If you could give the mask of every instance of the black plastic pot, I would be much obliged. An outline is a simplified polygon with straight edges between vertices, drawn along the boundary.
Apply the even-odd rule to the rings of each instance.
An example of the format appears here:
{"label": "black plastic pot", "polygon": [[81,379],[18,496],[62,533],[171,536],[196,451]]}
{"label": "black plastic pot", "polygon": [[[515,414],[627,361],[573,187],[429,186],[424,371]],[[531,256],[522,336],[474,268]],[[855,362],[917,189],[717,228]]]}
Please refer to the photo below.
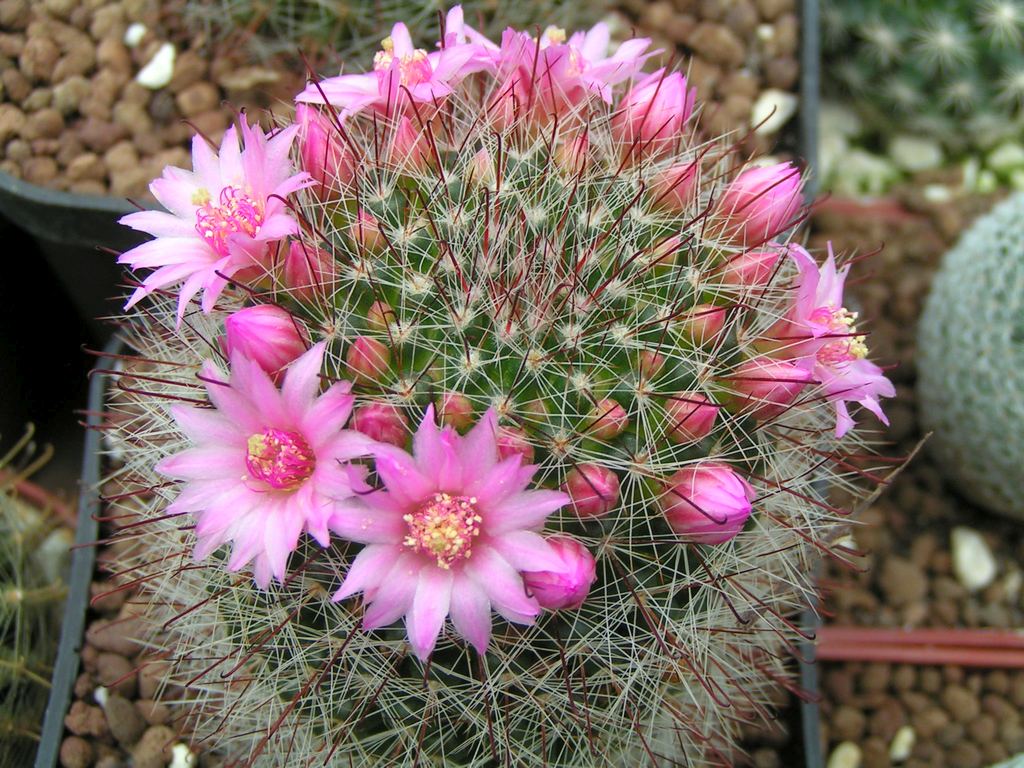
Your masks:
{"label": "black plastic pot", "polygon": [[[98,535],[99,487],[101,476],[101,425],[107,376],[97,373],[92,376],[87,407],[87,432],[85,442],[74,548],[57,657],[51,682],[50,695],[44,717],[35,768],[53,768],[57,765],[64,729],[64,718],[69,708],[80,663],[80,653],[84,638],[86,612],[90,597],[90,584],[93,579],[96,552],[95,545]],[[97,362],[96,370],[110,369],[114,358],[105,356]],[[116,354],[122,344],[116,340],[109,343],[104,351],[106,356]]]}
{"label": "black plastic pot", "polygon": [[88,326],[94,338],[104,339],[110,336],[110,330],[95,319],[111,314],[113,305],[108,300],[121,292],[116,288],[123,277],[115,259],[105,248],[119,253],[141,242],[147,237],[116,223],[120,217],[138,208],[126,200],[112,197],[75,194],[41,187],[0,172],[0,213],[14,225],[35,238],[53,272],[72,300],[79,315]]}

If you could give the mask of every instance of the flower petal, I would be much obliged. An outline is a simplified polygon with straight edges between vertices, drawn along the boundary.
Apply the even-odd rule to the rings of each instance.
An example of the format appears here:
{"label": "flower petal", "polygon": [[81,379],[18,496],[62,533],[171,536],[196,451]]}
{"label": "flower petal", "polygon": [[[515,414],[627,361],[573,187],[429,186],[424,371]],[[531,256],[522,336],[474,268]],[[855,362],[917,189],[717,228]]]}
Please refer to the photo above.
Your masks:
{"label": "flower petal", "polygon": [[490,547],[477,545],[473,551],[473,557],[469,559],[464,567],[464,572],[475,581],[477,585],[485,591],[494,609],[506,619],[515,623],[530,624],[540,611],[537,601],[527,595],[521,576],[497,551]]}
{"label": "flower petal", "polygon": [[509,531],[498,537],[491,538],[488,542],[516,571],[561,571],[564,567],[564,563],[556,552],[540,534],[530,531]]}
{"label": "flower petal", "polygon": [[354,559],[341,585],[332,597],[332,601],[338,602],[362,590],[369,601],[371,599],[402,552],[400,547],[388,544],[372,544],[363,548]]}
{"label": "flower petal", "polygon": [[534,529],[541,527],[548,516],[570,502],[569,496],[561,491],[543,490],[533,490],[518,493],[506,499],[492,509],[488,509],[483,524],[485,531],[493,537],[513,530]]}
{"label": "flower petal", "polygon": [[415,597],[419,571],[423,568],[422,560],[414,555],[406,553],[401,555],[383,580],[371,603],[364,612],[363,629],[370,630],[390,624],[407,613]]}
{"label": "flower petal", "polygon": [[414,652],[421,661],[426,661],[433,649],[449,609],[453,578],[450,570],[427,566],[420,571],[416,592],[410,609],[406,616],[406,628],[410,644]]}
{"label": "flower petal", "polygon": [[455,576],[452,586],[449,610],[453,626],[460,635],[469,641],[478,652],[482,654],[486,652],[491,634],[492,624],[490,602],[485,591],[471,578],[460,573]]}

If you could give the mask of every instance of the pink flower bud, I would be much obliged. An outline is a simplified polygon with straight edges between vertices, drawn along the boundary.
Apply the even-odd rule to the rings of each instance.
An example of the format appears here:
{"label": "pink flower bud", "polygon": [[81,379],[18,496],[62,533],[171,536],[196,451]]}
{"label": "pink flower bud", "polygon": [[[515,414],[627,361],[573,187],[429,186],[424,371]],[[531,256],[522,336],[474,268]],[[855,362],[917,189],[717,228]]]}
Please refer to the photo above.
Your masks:
{"label": "pink flower bud", "polygon": [[406,421],[400,409],[396,406],[389,403],[370,403],[356,409],[352,417],[352,428],[378,442],[387,443],[400,447],[405,447],[409,433]]}
{"label": "pink flower bud", "polygon": [[380,301],[374,301],[367,310],[366,317],[366,324],[371,329],[385,332],[396,320],[396,316],[393,309],[387,303]]}
{"label": "pink flower bud", "polygon": [[389,155],[391,163],[397,168],[407,173],[423,173],[429,170],[432,157],[431,143],[425,128],[421,129],[418,120],[415,124],[407,117],[402,117],[394,133]]}
{"label": "pink flower bud", "polygon": [[460,431],[466,429],[474,423],[474,412],[472,404],[468,398],[458,393],[447,392],[443,394],[438,410],[438,414],[442,423],[451,426]]}
{"label": "pink flower bud", "polygon": [[570,497],[571,506],[578,516],[585,518],[604,517],[617,505],[619,497],[619,480],[616,474],[608,468],[593,464],[580,464],[568,473],[563,489]]}
{"label": "pink flower bud", "polygon": [[582,543],[565,536],[553,536],[546,540],[561,560],[564,568],[557,571],[524,571],[522,575],[525,586],[543,608],[550,610],[570,610],[579,608],[587,597],[591,586],[596,580],[596,562],[592,554]]}
{"label": "pink flower bud", "polygon": [[627,413],[621,405],[611,398],[604,398],[597,403],[590,413],[591,425],[588,434],[599,440],[610,440],[621,434],[627,427],[629,423]]}
{"label": "pink flower bud", "polygon": [[723,284],[734,286],[759,287],[767,284],[775,272],[775,268],[781,256],[781,250],[774,248],[769,248],[746,252],[730,259],[722,269],[721,280]]}
{"label": "pink flower bud", "polygon": [[751,503],[756,495],[753,488],[728,465],[716,462],[704,462],[698,465],[681,469],[668,479],[666,492],[660,499],[661,507],[669,525],[676,533],[692,542],[707,544],[719,544],[734,538],[742,529],[752,510]]}
{"label": "pink flower bud", "polygon": [[354,167],[350,151],[346,147],[332,116],[325,115],[318,108],[300,102],[296,107],[296,122],[299,126],[299,148],[302,167],[318,184],[313,190],[322,195],[328,191],[339,189],[351,183],[354,175]]}
{"label": "pink flower bud", "polygon": [[751,168],[741,173],[726,187],[718,203],[717,214],[722,219],[726,235],[735,242],[754,247],[766,243],[792,225],[801,205],[801,190],[802,182],[800,172],[792,163],[785,162],[769,166]]}
{"label": "pink flower bud", "polygon": [[737,396],[735,405],[741,409],[749,409],[751,414],[757,419],[764,420],[778,416],[794,401],[802,390],[813,378],[811,372],[802,368],[791,362],[778,360],[767,357],[756,357],[741,364],[730,378]]}
{"label": "pink flower bud", "polygon": [[239,354],[257,363],[263,370],[272,375],[305,352],[308,339],[306,332],[286,310],[274,305],[259,305],[236,311],[225,320],[226,333],[224,343],[225,351],[229,357]]}
{"label": "pink flower bud", "polygon": [[488,188],[493,186],[496,181],[496,177],[493,159],[487,149],[481,149],[474,156],[470,164],[470,177],[469,182],[475,185],[481,185]]}
{"label": "pink flower bud", "polygon": [[351,224],[348,229],[348,235],[360,248],[373,252],[379,252],[386,246],[386,240],[381,232],[378,220],[371,214],[360,208],[357,215],[356,221]]}
{"label": "pink flower bud", "polygon": [[329,294],[336,277],[335,263],[331,255],[322,249],[310,247],[298,241],[291,241],[283,264],[283,282],[288,291],[298,299],[309,301],[315,297]]}
{"label": "pink flower bud", "polygon": [[643,262],[649,264],[655,269],[674,266],[677,260],[682,242],[682,237],[678,235],[672,235],[649,247],[643,255]]}
{"label": "pink flower bud", "polygon": [[725,308],[709,304],[697,304],[681,320],[681,327],[684,333],[696,344],[711,344],[721,332],[725,323],[727,312]]}
{"label": "pink flower bud", "polygon": [[688,88],[686,80],[678,71],[666,75],[666,70],[661,69],[644,78],[634,85],[622,100],[619,110],[612,117],[613,136],[623,145],[623,155],[638,159],[642,156],[652,156],[670,149],[678,138],[693,109],[697,89]]}
{"label": "pink flower bud", "polygon": [[506,459],[518,453],[522,457],[522,464],[528,465],[533,463],[535,456],[535,450],[525,431],[517,427],[506,426],[499,428],[497,439],[498,452],[501,459]]}
{"label": "pink flower bud", "polygon": [[390,366],[390,352],[387,346],[375,339],[360,335],[351,345],[346,355],[346,363],[353,376],[363,383],[377,382],[384,378]]}
{"label": "pink flower bud", "polygon": [[660,373],[665,364],[665,356],[652,350],[645,349],[640,352],[639,359],[639,367],[641,375],[647,379],[653,379]]}
{"label": "pink flower bud", "polygon": [[585,166],[587,161],[589,149],[589,136],[587,132],[583,132],[574,138],[565,140],[560,143],[555,151],[554,156],[555,163],[565,173],[569,175],[577,175]]}
{"label": "pink flower bud", "polygon": [[719,406],[703,393],[697,392],[683,392],[669,399],[665,406],[670,425],[669,438],[675,442],[683,444],[698,441],[710,434],[714,427]]}
{"label": "pink flower bud", "polygon": [[674,165],[656,175],[651,182],[651,188],[656,204],[673,211],[680,212],[687,210],[694,199],[694,194],[697,178],[698,167],[696,162]]}

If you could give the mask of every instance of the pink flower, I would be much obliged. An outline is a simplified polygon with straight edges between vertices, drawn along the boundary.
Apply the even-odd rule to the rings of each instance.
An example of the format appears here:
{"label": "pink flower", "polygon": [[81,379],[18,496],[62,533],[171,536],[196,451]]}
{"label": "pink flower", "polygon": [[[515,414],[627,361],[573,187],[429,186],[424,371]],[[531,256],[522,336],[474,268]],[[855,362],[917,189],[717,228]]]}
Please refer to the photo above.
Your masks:
{"label": "pink flower", "polygon": [[352,428],[368,436],[377,442],[386,443],[400,447],[405,446],[409,433],[408,426],[400,408],[390,403],[379,403],[375,402],[364,405],[356,409],[352,417]]}
{"label": "pink flower", "polygon": [[751,415],[760,420],[768,420],[782,414],[795,400],[804,387],[814,379],[812,372],[792,362],[762,356],[750,359],[740,364],[731,378],[738,402],[739,407],[749,407]]}
{"label": "pink flower", "polygon": [[570,610],[580,608],[587,596],[591,586],[596,580],[596,562],[592,554],[582,543],[565,536],[554,536],[547,539],[548,544],[561,560],[562,567],[558,570],[542,571],[528,571],[523,573],[523,580],[530,594],[534,596],[542,607],[549,610]]}
{"label": "pink flower", "polygon": [[186,481],[183,489],[166,511],[170,514],[192,513],[197,520],[195,558],[201,561],[222,545],[231,542],[232,550],[227,567],[234,572],[253,562],[255,584],[264,589],[272,578],[283,581],[289,556],[304,531],[322,545],[328,546],[330,520],[341,513],[359,515],[363,507],[353,492],[365,488],[362,469],[346,462],[369,455],[376,444],[365,436],[344,428],[353,402],[349,382],[339,382],[317,397],[325,345],[321,342],[291,364],[279,391],[259,364],[238,354],[232,357],[230,379],[225,382],[214,364],[206,362],[202,374],[213,409],[175,405],[171,411],[179,427],[195,446],[161,460],[155,469],[166,477]]}
{"label": "pink flower", "polygon": [[582,518],[594,518],[606,516],[618,504],[620,483],[617,475],[611,469],[594,464],[580,464],[568,473],[563,489],[568,493],[573,511]]}
{"label": "pink flower", "polygon": [[245,268],[266,268],[271,246],[298,232],[298,224],[285,205],[284,198],[310,183],[307,173],[296,174],[289,158],[289,150],[299,128],[294,125],[269,137],[260,128],[241,121],[242,149],[234,126],[225,133],[217,156],[199,135],[192,142],[193,172],[169,166],[149,187],[153,195],[169,212],[143,211],[124,216],[119,222],[157,237],[122,254],[117,261],[134,269],[155,268],[128,300],[127,309],[155,290],[181,283],[178,305],[179,323],[190,300],[203,289],[202,310],[209,313],[231,277]]}
{"label": "pink flower", "polygon": [[354,176],[354,163],[350,151],[346,148],[338,127],[334,122],[332,117],[307,104],[297,104],[295,121],[299,126],[300,157],[303,169],[308,172],[316,183],[318,192],[324,192],[347,185],[351,182]]}
{"label": "pink flower", "polygon": [[713,430],[719,408],[707,395],[699,392],[684,392],[670,398],[665,407],[670,426],[668,437],[675,442],[682,443],[695,442],[704,438]]}
{"label": "pink flower", "polygon": [[834,404],[837,416],[836,437],[842,437],[854,424],[846,402],[857,402],[877,416],[886,425],[888,420],[881,408],[879,397],[895,397],[895,388],[877,365],[866,359],[867,349],[864,336],[857,333],[856,315],[843,306],[844,284],[850,265],[837,270],[830,243],[828,257],[820,269],[811,255],[799,246],[790,247],[790,254],[799,268],[799,287],[793,308],[775,331],[775,338],[784,344],[782,352],[794,358],[795,363],[808,371],[821,385],[826,398]]}
{"label": "pink flower", "polygon": [[558,571],[563,567],[561,559],[538,532],[548,516],[566,504],[569,497],[556,490],[527,490],[536,466],[523,466],[519,455],[500,461],[497,446],[498,425],[491,410],[464,436],[435,424],[433,406],[429,406],[414,439],[412,456],[398,449],[385,447],[377,453],[376,470],[384,489],[363,496],[372,513],[334,517],[334,532],[367,545],[355,559],[334,600],[340,600],[362,590],[367,605],[362,626],[367,630],[385,626],[404,616],[410,645],[421,661],[431,654],[448,615],[456,631],[483,654],[490,642],[492,609],[511,622],[530,625],[540,610],[539,602],[525,593],[521,571]]}
{"label": "pink flower", "polygon": [[603,398],[596,403],[590,414],[590,425],[588,429],[588,435],[599,440],[611,440],[621,434],[629,425],[628,415],[622,405],[610,398]]}
{"label": "pink flower", "polygon": [[756,495],[753,488],[729,466],[718,462],[703,462],[694,466],[681,469],[669,478],[667,492],[659,499],[669,527],[692,543],[719,544],[734,538],[742,529],[752,510],[751,503]]}
{"label": "pink flower", "polygon": [[345,357],[346,364],[350,372],[360,383],[367,384],[380,381],[387,375],[391,362],[391,356],[389,348],[379,340],[365,336],[358,336],[350,346]]}
{"label": "pink flower", "polygon": [[274,305],[259,305],[236,311],[225,320],[225,352],[231,360],[238,354],[258,364],[264,371],[273,376],[286,365],[304,353],[308,343],[308,332],[285,309]]}
{"label": "pink flower", "polygon": [[308,85],[295,99],[299,102],[322,104],[326,102],[339,109],[341,118],[369,109],[390,116],[402,112],[410,102],[428,110],[448,96],[464,77],[483,68],[486,61],[478,45],[471,43],[456,43],[431,53],[414,47],[408,28],[402,23],[395,23],[390,36],[382,40],[382,49],[375,55],[373,73],[345,74]]}
{"label": "pink flower", "polygon": [[697,89],[688,88],[686,80],[678,71],[666,75],[666,69],[660,69],[637,82],[626,95],[612,119],[612,129],[617,140],[625,145],[624,150],[635,158],[650,154],[658,154],[671,147],[682,133],[683,127],[692,113]]}
{"label": "pink flower", "polygon": [[651,189],[657,204],[674,211],[681,212],[687,210],[694,200],[696,183],[698,177],[699,169],[697,162],[687,162],[673,165],[657,174],[652,180]]}
{"label": "pink flower", "polygon": [[765,243],[792,226],[802,203],[801,191],[802,183],[800,171],[790,161],[773,165],[748,168],[727,185],[718,203],[717,211],[724,223],[725,234],[735,242],[751,247],[755,247]]}
{"label": "pink flower", "polygon": [[497,440],[498,453],[501,459],[506,459],[517,454],[521,456],[523,462],[528,464],[533,462],[535,455],[535,450],[526,432],[522,428],[511,426],[504,426],[499,429]]}

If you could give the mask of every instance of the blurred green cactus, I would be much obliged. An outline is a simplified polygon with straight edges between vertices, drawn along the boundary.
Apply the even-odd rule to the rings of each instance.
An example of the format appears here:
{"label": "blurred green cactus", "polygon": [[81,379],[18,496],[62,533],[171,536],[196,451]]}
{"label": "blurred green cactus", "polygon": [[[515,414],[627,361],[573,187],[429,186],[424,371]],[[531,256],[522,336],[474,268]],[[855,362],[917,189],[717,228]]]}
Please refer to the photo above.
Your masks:
{"label": "blurred green cactus", "polygon": [[921,416],[926,427],[935,432],[930,446],[966,495],[996,512],[1024,519],[1024,440],[1024,299],[1024,232],[1020,224],[1024,209],[1024,194],[1016,194],[974,225],[945,257],[935,280],[920,326],[918,363]]}
{"label": "blurred green cactus", "polygon": [[24,492],[30,488],[25,479],[48,459],[48,451],[30,462],[32,431],[31,427],[12,449],[0,457],[0,766],[29,766],[35,753],[39,726],[48,697],[51,668],[59,637],[60,613],[65,592],[61,577],[70,542],[70,534],[50,508],[40,505],[40,499]]}
{"label": "blurred green cactus", "polygon": [[869,127],[885,140],[895,134],[911,132],[920,137],[936,139],[953,155],[991,147],[1005,139],[1019,137],[1024,129],[1021,108],[1024,97],[1024,5],[1017,0],[943,0],[939,2],[876,0],[826,0],[823,10],[826,84],[832,96],[854,106]]}

